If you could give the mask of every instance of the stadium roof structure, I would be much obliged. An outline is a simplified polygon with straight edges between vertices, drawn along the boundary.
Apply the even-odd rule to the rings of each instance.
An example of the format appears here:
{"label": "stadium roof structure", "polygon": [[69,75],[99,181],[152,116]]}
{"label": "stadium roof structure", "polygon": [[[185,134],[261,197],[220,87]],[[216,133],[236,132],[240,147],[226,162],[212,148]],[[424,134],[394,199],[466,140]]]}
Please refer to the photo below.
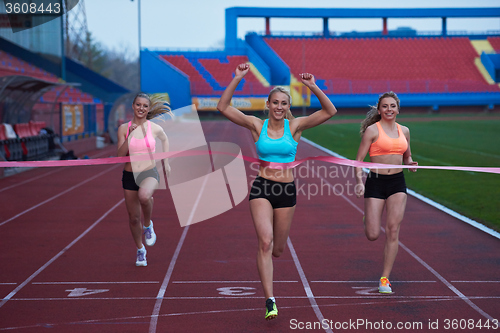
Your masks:
{"label": "stadium roof structure", "polygon": [[17,75],[0,77],[0,103],[5,103],[6,107],[0,115],[0,122],[9,123],[13,124],[27,122],[31,119],[31,111],[33,107],[38,101],[43,94],[53,87],[62,86],[66,88],[60,90],[53,103],[53,108],[58,98],[62,94],[67,87],[80,85],[77,83],[65,83],[51,82],[27,76]]}
{"label": "stadium roof structure", "polygon": [[488,8],[279,8],[247,7],[232,7],[226,9],[225,24],[226,33],[225,42],[226,48],[237,48],[237,21],[238,17],[255,18],[257,17],[266,19],[266,34],[270,34],[269,23],[270,18],[323,18],[323,36],[329,36],[328,21],[329,18],[381,18],[383,21],[383,34],[387,34],[387,18],[442,18],[442,35],[447,36],[446,18],[483,18],[500,17],[500,7]]}
{"label": "stadium roof structure", "polygon": [[[78,82],[81,87],[80,89],[88,93],[106,103],[112,103],[122,95],[131,92],[125,88],[66,56],[65,58],[66,81],[73,82]],[[11,54],[16,57],[22,60],[40,68],[58,77],[62,77],[61,63],[47,58],[22,47],[6,39],[0,37],[0,49]]]}

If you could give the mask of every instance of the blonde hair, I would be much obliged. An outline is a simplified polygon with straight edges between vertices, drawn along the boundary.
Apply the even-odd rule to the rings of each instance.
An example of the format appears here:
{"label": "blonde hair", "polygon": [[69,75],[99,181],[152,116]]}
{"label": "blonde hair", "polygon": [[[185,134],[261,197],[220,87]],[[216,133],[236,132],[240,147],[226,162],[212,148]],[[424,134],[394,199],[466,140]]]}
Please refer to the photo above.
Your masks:
{"label": "blonde hair", "polygon": [[[272,101],[271,100],[271,98],[274,93],[279,92],[286,94],[288,96],[289,104],[290,108],[292,103],[292,98],[289,91],[283,87],[279,86],[275,86],[270,92],[268,96],[268,102]],[[292,114],[289,108],[285,116],[286,119],[291,120],[295,118]],[[267,114],[268,109],[266,105],[266,107],[264,111]]]}
{"label": "blonde hair", "polygon": [[137,98],[144,98],[148,100],[150,108],[146,118],[148,120],[152,119],[163,114],[169,114],[173,118],[174,116],[168,103],[159,96],[154,96],[156,95],[151,96],[145,93],[140,92],[136,95],[133,101],[133,105]]}
{"label": "blonde hair", "polygon": [[380,121],[381,117],[378,111],[381,102],[383,98],[391,97],[395,99],[397,105],[398,111],[400,108],[400,101],[398,97],[394,92],[390,91],[380,95],[376,106],[371,106],[371,109],[367,112],[367,116],[366,117],[362,122],[360,128],[360,135],[363,135],[367,128],[368,127],[373,124],[379,121]]}

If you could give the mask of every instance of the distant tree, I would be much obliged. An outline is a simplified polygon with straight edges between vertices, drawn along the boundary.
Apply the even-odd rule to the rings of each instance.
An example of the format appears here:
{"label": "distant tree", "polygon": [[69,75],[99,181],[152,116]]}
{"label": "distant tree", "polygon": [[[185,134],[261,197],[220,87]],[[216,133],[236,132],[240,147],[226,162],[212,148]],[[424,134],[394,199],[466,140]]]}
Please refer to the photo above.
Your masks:
{"label": "distant tree", "polygon": [[139,90],[138,75],[138,60],[136,56],[131,56],[132,52],[125,46],[122,46],[118,49],[107,50],[106,57],[105,68],[101,74],[132,91]]}
{"label": "distant tree", "polygon": [[122,46],[118,49],[110,49],[103,47],[88,31],[84,45],[74,42],[70,36],[69,41],[68,50],[71,50],[68,55],[74,60],[82,64],[88,68],[105,77],[130,90],[135,91],[139,89],[138,82],[138,61],[136,56],[131,56],[132,52],[126,47]]}

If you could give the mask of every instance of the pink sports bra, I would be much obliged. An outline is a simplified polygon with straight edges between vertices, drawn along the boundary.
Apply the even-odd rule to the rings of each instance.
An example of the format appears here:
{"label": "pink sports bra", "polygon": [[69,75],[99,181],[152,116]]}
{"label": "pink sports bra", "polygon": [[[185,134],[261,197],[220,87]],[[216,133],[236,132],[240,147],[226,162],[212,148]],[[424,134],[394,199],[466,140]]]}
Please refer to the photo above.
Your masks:
{"label": "pink sports bra", "polygon": [[384,131],[380,123],[381,122],[376,122],[378,130],[378,139],[372,143],[369,149],[369,155],[371,156],[388,155],[393,154],[398,155],[402,155],[407,151],[408,145],[406,138],[401,129],[400,125],[396,123],[398,131],[398,138],[392,138],[387,135]]}
{"label": "pink sports bra", "polygon": [[[129,152],[132,156],[132,154],[146,154],[155,152],[155,148],[156,142],[153,136],[151,126],[151,122],[147,121],[148,126],[146,131],[146,135],[144,139],[137,139],[132,135],[129,142]],[[127,134],[129,130],[131,125],[131,122],[128,123]],[[135,130],[142,131],[139,127]]]}

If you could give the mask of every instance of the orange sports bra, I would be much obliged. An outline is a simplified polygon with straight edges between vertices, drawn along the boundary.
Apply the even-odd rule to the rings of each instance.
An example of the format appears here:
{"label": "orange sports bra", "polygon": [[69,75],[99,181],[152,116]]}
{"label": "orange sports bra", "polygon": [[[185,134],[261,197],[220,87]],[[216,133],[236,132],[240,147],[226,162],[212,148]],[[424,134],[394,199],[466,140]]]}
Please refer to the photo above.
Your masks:
{"label": "orange sports bra", "polygon": [[[146,131],[146,135],[144,139],[137,139],[132,135],[129,142],[129,152],[131,155],[138,154],[146,154],[155,152],[155,148],[156,142],[153,136],[151,126],[151,122],[147,120],[148,126]],[[128,125],[127,134],[131,125],[130,121]],[[135,129],[140,131],[140,128]]]}
{"label": "orange sports bra", "polygon": [[369,153],[370,157],[374,156],[395,154],[396,155],[402,155],[407,151],[408,145],[406,138],[403,133],[399,124],[396,123],[398,131],[398,138],[390,138],[384,131],[380,123],[381,122],[376,122],[378,130],[378,139],[370,145]]}

